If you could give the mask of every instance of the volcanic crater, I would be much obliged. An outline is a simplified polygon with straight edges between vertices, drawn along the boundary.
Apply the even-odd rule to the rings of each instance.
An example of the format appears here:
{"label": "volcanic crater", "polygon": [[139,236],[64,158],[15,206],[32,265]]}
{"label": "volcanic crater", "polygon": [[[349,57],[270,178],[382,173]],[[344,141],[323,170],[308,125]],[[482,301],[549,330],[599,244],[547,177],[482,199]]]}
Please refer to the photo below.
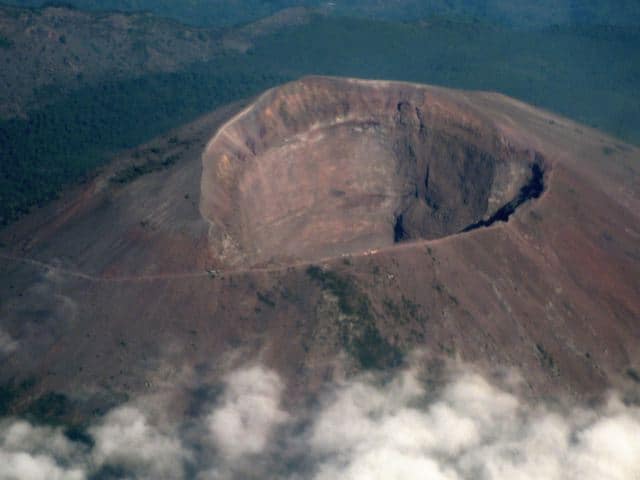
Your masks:
{"label": "volcanic crater", "polygon": [[203,158],[200,212],[210,222],[209,245],[213,255],[227,265],[254,265],[317,260],[391,246],[400,241],[441,238],[507,220],[520,204],[542,195],[548,162],[535,149],[519,146],[498,132],[491,119],[480,111],[448,97],[437,88],[404,83],[312,77],[300,80],[269,91],[219,129],[207,146]]}

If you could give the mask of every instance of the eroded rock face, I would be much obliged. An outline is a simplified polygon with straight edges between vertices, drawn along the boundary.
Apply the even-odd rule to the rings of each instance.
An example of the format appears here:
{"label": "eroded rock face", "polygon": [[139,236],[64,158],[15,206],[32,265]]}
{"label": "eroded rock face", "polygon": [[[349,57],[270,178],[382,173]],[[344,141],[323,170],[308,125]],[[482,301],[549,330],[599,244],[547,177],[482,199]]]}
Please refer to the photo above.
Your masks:
{"label": "eroded rock face", "polygon": [[253,265],[268,262],[287,262],[315,260],[389,246],[398,241],[444,237],[509,216],[496,213],[525,199],[531,181],[540,182],[546,164],[536,151],[513,147],[481,112],[466,107],[430,87],[399,83],[320,78],[307,78],[270,91],[220,129],[204,152],[200,211],[210,223],[210,246],[213,256],[230,265]]}

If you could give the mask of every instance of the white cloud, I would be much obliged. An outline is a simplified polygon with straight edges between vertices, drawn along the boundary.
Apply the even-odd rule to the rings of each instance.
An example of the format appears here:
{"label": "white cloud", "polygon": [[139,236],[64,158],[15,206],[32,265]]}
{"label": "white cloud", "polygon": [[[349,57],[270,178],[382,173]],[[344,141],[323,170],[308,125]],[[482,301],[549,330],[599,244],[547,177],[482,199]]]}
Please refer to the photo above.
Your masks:
{"label": "white cloud", "polygon": [[640,478],[640,424],[637,413],[634,415],[629,412],[621,412],[605,416],[592,423],[577,435],[577,446],[571,460],[573,478],[591,478],[605,480],[632,479]]}
{"label": "white cloud", "polygon": [[66,439],[59,429],[47,427],[35,427],[26,421],[16,420],[6,420],[0,424],[0,480],[81,480],[85,478],[85,473],[82,464],[84,451],[81,447],[74,445]]}
{"label": "white cloud", "polygon": [[[86,480],[105,466],[122,467],[130,479],[191,478],[223,480],[253,478],[268,478],[288,480],[397,480],[640,480],[640,408],[623,404],[613,394],[609,402],[596,410],[577,406],[561,410],[540,403],[532,406],[467,369],[452,376],[451,381],[432,391],[421,381],[419,368],[409,368],[387,382],[369,375],[333,386],[320,400],[316,409],[297,414],[285,412],[281,406],[284,384],[276,373],[259,365],[234,371],[225,378],[225,391],[208,413],[182,425],[171,425],[155,403],[139,401],[116,408],[87,429],[94,441],[93,447],[67,440],[60,428],[37,426],[17,419],[0,422],[0,480]],[[293,465],[288,471],[282,465]]]}
{"label": "white cloud", "polygon": [[132,472],[136,478],[152,479],[161,478],[179,479],[183,477],[184,471],[184,462],[190,456],[175,432],[162,432],[156,427],[151,425],[143,412],[137,407],[126,405],[112,411],[96,426],[92,427],[89,431],[95,441],[93,452],[93,459],[96,465],[114,465],[121,466]]}
{"label": "white cloud", "polygon": [[44,455],[33,455],[23,452],[16,452],[12,453],[0,451],[0,480],[82,480],[86,478],[82,469],[76,468],[66,469],[58,465],[51,457]]}
{"label": "white cloud", "polygon": [[287,414],[280,408],[280,403],[283,386],[282,382],[276,373],[259,366],[254,366],[236,371],[226,377],[226,386],[221,405],[214,409],[207,418],[207,422],[210,433],[215,444],[226,459],[235,459],[244,455],[257,454],[264,452],[268,447],[271,436],[275,428],[287,420]]}
{"label": "white cloud", "polygon": [[174,430],[161,431],[159,427],[150,424],[145,414],[137,406],[125,405],[113,410],[88,430],[94,441],[93,449],[79,442],[68,441],[61,428],[35,426],[24,420],[9,419],[0,424],[0,480],[81,480],[105,466],[122,467],[132,479],[179,479],[183,477],[185,461],[189,459],[189,453]]}
{"label": "white cloud", "polygon": [[581,409],[560,413],[543,406],[532,407],[519,401],[517,397],[493,386],[480,376],[472,373],[463,373],[446,386],[434,400],[422,385],[417,388],[417,370],[410,370],[384,387],[367,379],[341,386],[320,410],[314,420],[308,442],[317,460],[316,480],[339,478],[351,480],[377,479],[492,480],[631,480],[640,477],[640,410],[614,401],[615,409],[608,407],[600,412]]}

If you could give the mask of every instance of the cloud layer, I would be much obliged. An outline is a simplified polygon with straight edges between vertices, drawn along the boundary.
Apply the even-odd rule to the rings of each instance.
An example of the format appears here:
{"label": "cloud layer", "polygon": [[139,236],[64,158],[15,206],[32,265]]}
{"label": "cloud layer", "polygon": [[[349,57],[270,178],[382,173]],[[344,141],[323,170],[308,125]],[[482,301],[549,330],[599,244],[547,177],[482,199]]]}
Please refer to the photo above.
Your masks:
{"label": "cloud layer", "polygon": [[384,388],[364,383],[349,384],[339,389],[315,420],[309,443],[313,452],[321,454],[315,479],[321,480],[338,478],[350,480],[371,479],[416,479],[451,480],[474,479],[532,479],[629,480],[640,477],[640,410],[622,405],[613,397],[600,412],[578,408],[562,415],[542,406],[528,407],[511,394],[497,389],[480,376],[472,373],[464,373],[447,385],[434,401],[426,402],[427,393],[413,371],[408,371]]}
{"label": "cloud layer", "polygon": [[33,425],[20,419],[6,419],[0,425],[0,479],[38,480],[42,479],[81,480],[109,471],[130,479],[217,479],[252,478],[377,480],[467,480],[541,480],[632,480],[640,477],[640,408],[622,404],[613,394],[607,404],[595,409],[577,407],[559,410],[543,405],[530,406],[467,369],[456,374],[442,388],[429,388],[421,381],[419,368],[404,369],[389,381],[369,376],[332,386],[309,413],[288,413],[281,407],[285,386],[276,373],[256,364],[233,372],[226,377],[224,390],[204,415],[191,422],[173,423],[158,418],[140,400],[115,408],[87,430],[94,444],[72,442],[57,428]]}
{"label": "cloud layer", "polygon": [[189,459],[189,454],[176,431],[171,429],[164,431],[150,424],[146,415],[137,407],[126,405],[112,411],[97,425],[88,430],[95,443],[92,452],[92,464],[96,466],[112,465],[120,467],[127,472],[134,478],[146,479],[171,478],[183,478],[185,461]]}
{"label": "cloud layer", "polygon": [[229,375],[226,379],[227,388],[224,394],[223,403],[207,417],[206,424],[214,442],[227,459],[235,459],[250,454],[258,454],[267,450],[270,435],[274,428],[281,424],[287,419],[287,415],[280,407],[280,399],[283,389],[283,385],[277,374],[258,366],[236,371]]}

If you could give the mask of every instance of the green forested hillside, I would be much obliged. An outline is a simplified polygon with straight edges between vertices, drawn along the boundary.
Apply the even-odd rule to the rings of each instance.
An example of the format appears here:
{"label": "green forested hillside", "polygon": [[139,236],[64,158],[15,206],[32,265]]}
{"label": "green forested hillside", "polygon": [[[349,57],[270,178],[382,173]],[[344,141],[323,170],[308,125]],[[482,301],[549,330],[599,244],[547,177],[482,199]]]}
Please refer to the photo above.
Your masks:
{"label": "green forested hillside", "polygon": [[259,71],[248,65],[236,66],[237,59],[222,59],[214,62],[194,65],[187,71],[165,74],[155,74],[131,80],[104,82],[100,85],[81,89],[39,110],[30,112],[28,118],[14,118],[0,123],[0,223],[7,223],[27,212],[31,207],[53,199],[65,184],[80,180],[108,159],[109,154],[120,149],[136,145],[166,130],[187,122],[196,116],[235,99],[244,98],[283,81],[284,77]]}

